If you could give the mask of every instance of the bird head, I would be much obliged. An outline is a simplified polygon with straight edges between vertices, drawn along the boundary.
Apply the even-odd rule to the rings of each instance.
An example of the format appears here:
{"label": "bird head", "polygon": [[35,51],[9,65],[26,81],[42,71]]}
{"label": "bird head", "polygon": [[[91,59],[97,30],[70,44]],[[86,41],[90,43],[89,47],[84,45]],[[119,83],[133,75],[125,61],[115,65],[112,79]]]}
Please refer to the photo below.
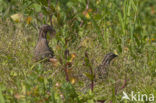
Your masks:
{"label": "bird head", "polygon": [[107,54],[106,54],[102,62],[102,64],[106,65],[109,64],[110,64],[110,63],[114,58],[118,56],[119,55],[117,55],[113,53],[109,53]]}
{"label": "bird head", "polygon": [[47,32],[49,32],[51,37],[55,36],[56,32],[54,28],[51,26],[47,24],[43,25],[42,25],[40,29],[40,34],[42,37],[46,37]]}

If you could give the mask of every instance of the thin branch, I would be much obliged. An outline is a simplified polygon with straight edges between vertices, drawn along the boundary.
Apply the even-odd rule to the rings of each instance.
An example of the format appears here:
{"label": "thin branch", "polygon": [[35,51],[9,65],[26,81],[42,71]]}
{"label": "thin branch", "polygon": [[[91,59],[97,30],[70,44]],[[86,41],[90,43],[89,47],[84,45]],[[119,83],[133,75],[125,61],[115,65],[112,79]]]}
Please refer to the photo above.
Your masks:
{"label": "thin branch", "polygon": [[91,85],[90,86],[92,87],[90,87],[93,92],[94,86],[94,74],[93,69],[89,60],[89,57],[87,52],[85,52],[85,56],[88,60],[88,62],[89,66],[88,64],[91,74],[92,78],[91,79]]}
{"label": "thin branch", "polygon": [[[52,18],[53,14],[50,14],[49,17],[50,24],[52,27]],[[51,9],[50,4],[51,4],[51,0],[46,1],[48,2],[48,6],[49,10]]]}

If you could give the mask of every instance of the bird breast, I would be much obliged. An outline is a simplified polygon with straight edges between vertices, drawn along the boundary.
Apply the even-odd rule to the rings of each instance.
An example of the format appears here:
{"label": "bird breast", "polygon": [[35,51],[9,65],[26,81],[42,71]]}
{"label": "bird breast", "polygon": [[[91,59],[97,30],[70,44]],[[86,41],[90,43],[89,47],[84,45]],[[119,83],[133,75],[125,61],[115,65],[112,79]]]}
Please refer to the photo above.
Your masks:
{"label": "bird breast", "polygon": [[47,40],[43,38],[39,40],[36,46],[35,51],[35,56],[39,58],[43,58],[47,56],[51,55],[52,52],[51,51],[47,43]]}

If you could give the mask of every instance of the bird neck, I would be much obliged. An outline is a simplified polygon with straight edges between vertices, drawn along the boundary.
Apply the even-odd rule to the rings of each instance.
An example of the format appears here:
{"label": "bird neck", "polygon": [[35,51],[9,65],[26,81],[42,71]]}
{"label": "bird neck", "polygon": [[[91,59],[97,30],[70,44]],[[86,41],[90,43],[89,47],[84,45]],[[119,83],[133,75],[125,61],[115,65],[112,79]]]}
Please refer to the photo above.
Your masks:
{"label": "bird neck", "polygon": [[47,32],[45,32],[41,30],[40,30],[39,34],[38,43],[41,42],[48,46],[48,43],[46,35],[47,35]]}
{"label": "bird neck", "polygon": [[47,33],[48,32],[45,32],[42,30],[40,30],[39,35],[39,40],[44,39],[48,40],[47,39],[46,37]]}
{"label": "bird neck", "polygon": [[111,61],[109,58],[105,58],[102,62],[102,65],[106,65],[105,66],[110,64],[110,60]]}

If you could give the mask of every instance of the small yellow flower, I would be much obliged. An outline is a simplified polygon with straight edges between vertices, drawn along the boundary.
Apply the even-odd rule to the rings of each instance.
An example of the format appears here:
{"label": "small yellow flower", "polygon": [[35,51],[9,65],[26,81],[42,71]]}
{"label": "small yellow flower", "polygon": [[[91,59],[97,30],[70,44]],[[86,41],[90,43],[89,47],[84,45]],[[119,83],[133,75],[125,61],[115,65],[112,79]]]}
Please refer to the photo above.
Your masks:
{"label": "small yellow flower", "polygon": [[90,18],[89,12],[92,12],[92,9],[88,9],[84,11],[83,10],[83,14],[87,19],[91,19]]}
{"label": "small yellow flower", "polygon": [[87,19],[90,19],[90,16],[88,12],[85,16]]}
{"label": "small yellow flower", "polygon": [[155,38],[152,38],[151,40],[152,42],[155,41]]}
{"label": "small yellow flower", "polygon": [[70,82],[72,83],[70,84],[75,84],[76,80],[75,78],[71,78]]}
{"label": "small yellow flower", "polygon": [[88,12],[92,12],[92,9],[88,9]]}
{"label": "small yellow flower", "polygon": [[69,61],[71,63],[74,59],[76,56],[76,54],[74,53],[70,55],[72,56],[71,57]]}
{"label": "small yellow flower", "polygon": [[74,59],[76,56],[76,54],[74,53],[70,56]]}
{"label": "small yellow flower", "polygon": [[124,49],[125,53],[126,52],[130,49],[126,47]]}
{"label": "small yellow flower", "polygon": [[28,16],[26,20],[27,24],[30,24],[31,20],[32,22],[32,17]]}

